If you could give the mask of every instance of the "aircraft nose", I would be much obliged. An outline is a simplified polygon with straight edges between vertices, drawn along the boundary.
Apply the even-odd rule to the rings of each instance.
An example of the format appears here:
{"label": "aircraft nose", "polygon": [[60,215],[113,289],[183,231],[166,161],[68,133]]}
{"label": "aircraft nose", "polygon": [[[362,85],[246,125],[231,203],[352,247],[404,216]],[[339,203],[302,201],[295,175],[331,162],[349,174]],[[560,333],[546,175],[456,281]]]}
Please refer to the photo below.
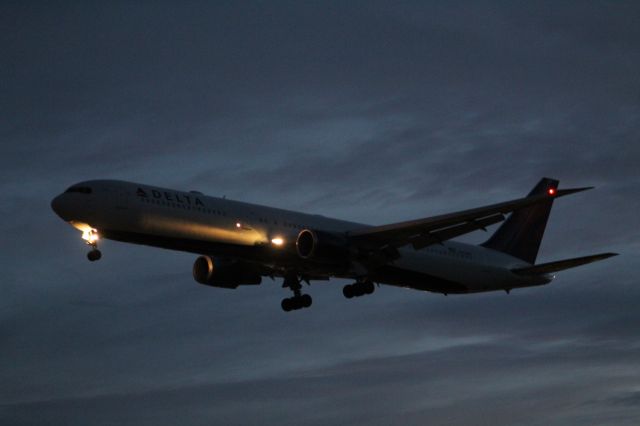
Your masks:
{"label": "aircraft nose", "polygon": [[51,207],[54,212],[63,219],[66,220],[64,216],[64,203],[62,199],[62,195],[57,195],[51,202]]}

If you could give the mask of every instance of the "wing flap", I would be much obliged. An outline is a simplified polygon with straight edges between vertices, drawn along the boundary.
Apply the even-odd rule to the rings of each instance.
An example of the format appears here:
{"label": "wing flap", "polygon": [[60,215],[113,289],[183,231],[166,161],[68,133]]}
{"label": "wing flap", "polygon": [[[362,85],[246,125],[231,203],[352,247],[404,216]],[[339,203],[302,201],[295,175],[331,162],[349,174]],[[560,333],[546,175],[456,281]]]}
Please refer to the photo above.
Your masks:
{"label": "wing flap", "polygon": [[502,221],[506,218],[503,214],[495,214],[482,219],[472,220],[468,222],[428,232],[410,238],[409,240],[414,249],[418,250],[433,244],[441,244],[442,242],[479,229],[486,230],[486,227]]}
{"label": "wing flap", "polygon": [[599,254],[562,260],[536,265],[529,267],[514,269],[511,271],[519,275],[538,275],[556,272],[594,262],[606,259],[617,255],[617,253],[603,253]]}

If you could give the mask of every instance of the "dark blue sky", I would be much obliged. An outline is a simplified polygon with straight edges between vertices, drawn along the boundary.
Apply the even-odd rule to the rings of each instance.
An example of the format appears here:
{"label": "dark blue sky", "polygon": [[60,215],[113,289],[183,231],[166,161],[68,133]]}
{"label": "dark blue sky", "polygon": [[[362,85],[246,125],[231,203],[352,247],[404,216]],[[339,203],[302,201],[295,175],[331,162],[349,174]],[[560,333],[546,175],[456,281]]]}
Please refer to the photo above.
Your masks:
{"label": "dark blue sky", "polygon": [[[637,2],[228,2],[175,4],[160,2],[97,4],[3,2],[0,8],[0,187],[2,194],[0,232],[0,423],[90,425],[401,424],[636,425],[640,416],[640,289],[637,272],[640,196],[640,8]],[[560,274],[551,286],[501,293],[450,297],[382,286],[372,297],[344,300],[339,280],[311,286],[314,307],[285,315],[278,304],[287,294],[277,281],[234,291],[201,287],[191,278],[192,255],[104,241],[102,261],[90,265],[78,233],[52,213],[49,200],[74,182],[94,178],[126,179],[376,224],[415,218],[496,202],[525,194],[543,176],[559,178],[564,186],[596,185],[596,190],[562,199],[555,205],[540,256],[540,262],[610,250],[621,256]]]}

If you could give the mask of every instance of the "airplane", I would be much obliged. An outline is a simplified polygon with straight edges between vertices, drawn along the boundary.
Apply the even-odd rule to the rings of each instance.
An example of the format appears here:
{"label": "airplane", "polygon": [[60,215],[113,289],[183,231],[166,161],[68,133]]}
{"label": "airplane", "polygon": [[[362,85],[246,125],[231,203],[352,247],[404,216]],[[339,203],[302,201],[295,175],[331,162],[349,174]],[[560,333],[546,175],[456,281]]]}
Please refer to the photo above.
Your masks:
{"label": "airplane", "polygon": [[[101,238],[198,254],[192,269],[194,281],[207,286],[233,289],[240,286],[261,284],[263,277],[283,278],[283,288],[288,288],[294,295],[281,300],[281,308],[287,312],[311,306],[312,296],[302,293],[302,284],[338,278],[348,279],[354,282],[343,287],[343,295],[349,299],[370,294],[381,284],[445,294],[465,294],[500,290],[508,293],[513,289],[548,284],[555,278],[552,273],[612,257],[618,253],[604,253],[539,264],[535,263],[553,202],[557,198],[594,188],[558,189],[559,180],[544,177],[526,197],[477,208],[397,223],[375,226],[208,196],[198,191],[179,191],[148,185],[116,180],[94,180],[77,183],[53,199],[51,205],[55,213],[82,233],[82,237],[91,248],[87,255],[90,262],[102,258],[97,244]],[[500,223],[500,227],[482,244],[475,245],[452,241],[456,237]]]}

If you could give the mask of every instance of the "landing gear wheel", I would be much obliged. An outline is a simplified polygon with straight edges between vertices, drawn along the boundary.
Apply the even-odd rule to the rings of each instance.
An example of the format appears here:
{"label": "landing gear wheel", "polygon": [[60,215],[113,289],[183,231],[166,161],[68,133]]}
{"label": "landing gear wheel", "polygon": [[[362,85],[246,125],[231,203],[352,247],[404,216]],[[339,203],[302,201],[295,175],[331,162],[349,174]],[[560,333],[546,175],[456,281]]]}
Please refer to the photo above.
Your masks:
{"label": "landing gear wheel", "polygon": [[306,294],[305,294],[300,297],[300,300],[302,307],[307,308],[311,306],[312,304],[312,299],[310,295]]}
{"label": "landing gear wheel", "polygon": [[343,288],[343,294],[346,298],[350,299],[354,297],[354,292],[353,285],[345,285]]}
{"label": "landing gear wheel", "polygon": [[311,306],[312,300],[311,296],[304,294],[305,295],[290,297],[292,298],[286,298],[282,300],[281,305],[284,312],[289,312],[293,310],[297,310],[303,308],[307,308]]}
{"label": "landing gear wheel", "polygon": [[92,249],[87,255],[88,260],[93,262],[99,260],[101,257],[101,252],[97,249]]}
{"label": "landing gear wheel", "polygon": [[366,294],[372,294],[375,290],[375,284],[371,281],[358,281],[354,283],[343,287],[343,294],[346,298],[350,299],[354,297],[360,297]]}
{"label": "landing gear wheel", "polygon": [[368,281],[364,283],[363,284],[363,289],[365,294],[372,294],[375,290],[374,282]]}
{"label": "landing gear wheel", "polygon": [[288,298],[282,299],[281,306],[283,310],[283,311],[288,312],[294,309],[292,299]]}

